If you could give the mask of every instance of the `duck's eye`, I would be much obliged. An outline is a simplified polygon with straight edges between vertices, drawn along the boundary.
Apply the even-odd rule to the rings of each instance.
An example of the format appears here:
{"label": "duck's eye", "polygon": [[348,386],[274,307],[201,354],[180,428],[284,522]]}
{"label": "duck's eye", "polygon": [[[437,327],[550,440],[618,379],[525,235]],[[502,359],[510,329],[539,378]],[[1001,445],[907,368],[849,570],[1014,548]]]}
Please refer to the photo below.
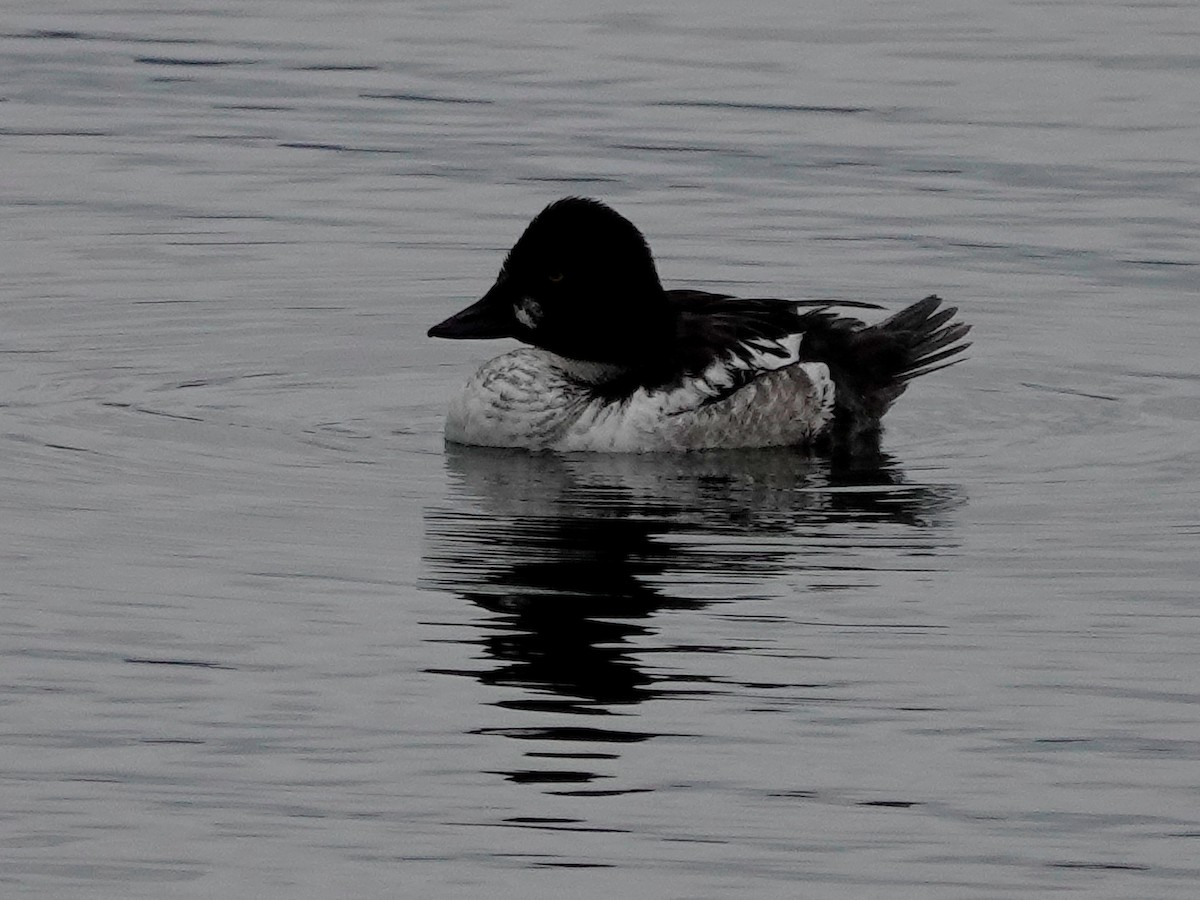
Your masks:
{"label": "duck's eye", "polygon": [[557,272],[552,272],[547,275],[547,280],[552,283],[557,284],[562,282],[564,277],[562,272],[555,271]]}

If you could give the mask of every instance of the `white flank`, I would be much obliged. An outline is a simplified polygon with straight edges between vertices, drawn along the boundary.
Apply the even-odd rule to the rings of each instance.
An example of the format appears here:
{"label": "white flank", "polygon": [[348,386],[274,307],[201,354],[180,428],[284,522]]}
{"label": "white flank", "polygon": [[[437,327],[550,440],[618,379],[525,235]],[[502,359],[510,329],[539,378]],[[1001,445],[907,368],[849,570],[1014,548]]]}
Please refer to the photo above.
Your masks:
{"label": "white flank", "polygon": [[798,363],[799,335],[777,342],[759,342],[749,347],[754,351],[749,362],[733,359],[716,362],[700,375],[672,389],[638,389],[620,400],[607,399],[595,389],[613,373],[611,367],[569,360],[543,350],[523,348],[498,357],[481,366],[449,409],[445,436],[452,442],[477,445],[570,451],[643,452],[799,445],[815,439],[833,416],[834,387],[824,363]]}

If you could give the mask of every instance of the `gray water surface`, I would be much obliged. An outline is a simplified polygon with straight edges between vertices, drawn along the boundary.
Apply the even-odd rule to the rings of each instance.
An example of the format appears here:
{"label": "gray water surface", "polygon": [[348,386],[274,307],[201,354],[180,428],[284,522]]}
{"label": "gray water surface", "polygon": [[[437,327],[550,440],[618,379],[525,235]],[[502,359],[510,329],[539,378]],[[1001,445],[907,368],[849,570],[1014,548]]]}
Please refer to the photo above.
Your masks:
{"label": "gray water surface", "polygon": [[[1200,879],[1200,363],[1200,151],[1200,20],[1189,2],[597,4],[212,3],[195,8],[85,2],[7,4],[0,21],[0,892],[5,898],[416,897],[1194,898]],[[434,343],[424,330],[487,289],[507,248],[543,204],[568,193],[605,198],[646,231],[668,286],[900,305],[936,290],[976,326],[970,362],[918,381],[894,409],[881,456],[842,462],[777,451],[665,457],[536,456],[442,446],[442,412],[474,366],[507,345]]]}

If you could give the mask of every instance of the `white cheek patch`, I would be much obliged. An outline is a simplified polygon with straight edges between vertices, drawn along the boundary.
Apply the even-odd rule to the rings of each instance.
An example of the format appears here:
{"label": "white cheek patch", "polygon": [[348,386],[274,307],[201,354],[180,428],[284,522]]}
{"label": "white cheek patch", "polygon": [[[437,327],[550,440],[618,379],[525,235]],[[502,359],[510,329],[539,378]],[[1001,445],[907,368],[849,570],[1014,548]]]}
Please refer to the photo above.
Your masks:
{"label": "white cheek patch", "polygon": [[531,330],[535,330],[543,314],[540,304],[531,298],[525,296],[514,305],[514,314],[519,322]]}

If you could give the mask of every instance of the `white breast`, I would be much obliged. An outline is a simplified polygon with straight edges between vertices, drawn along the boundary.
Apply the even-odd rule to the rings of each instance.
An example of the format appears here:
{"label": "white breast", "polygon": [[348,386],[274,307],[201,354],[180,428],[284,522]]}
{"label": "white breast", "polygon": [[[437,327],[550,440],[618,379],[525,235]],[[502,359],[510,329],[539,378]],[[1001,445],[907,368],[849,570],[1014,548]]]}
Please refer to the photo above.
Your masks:
{"label": "white breast", "polygon": [[640,452],[799,445],[810,441],[826,427],[833,415],[834,386],[824,363],[797,363],[798,339],[778,355],[763,347],[749,362],[720,361],[700,375],[670,389],[639,389],[616,401],[596,393],[595,385],[613,372],[609,367],[569,360],[543,350],[524,348],[500,356],[480,367],[450,408],[446,426],[446,439],[462,444],[570,451]]}

